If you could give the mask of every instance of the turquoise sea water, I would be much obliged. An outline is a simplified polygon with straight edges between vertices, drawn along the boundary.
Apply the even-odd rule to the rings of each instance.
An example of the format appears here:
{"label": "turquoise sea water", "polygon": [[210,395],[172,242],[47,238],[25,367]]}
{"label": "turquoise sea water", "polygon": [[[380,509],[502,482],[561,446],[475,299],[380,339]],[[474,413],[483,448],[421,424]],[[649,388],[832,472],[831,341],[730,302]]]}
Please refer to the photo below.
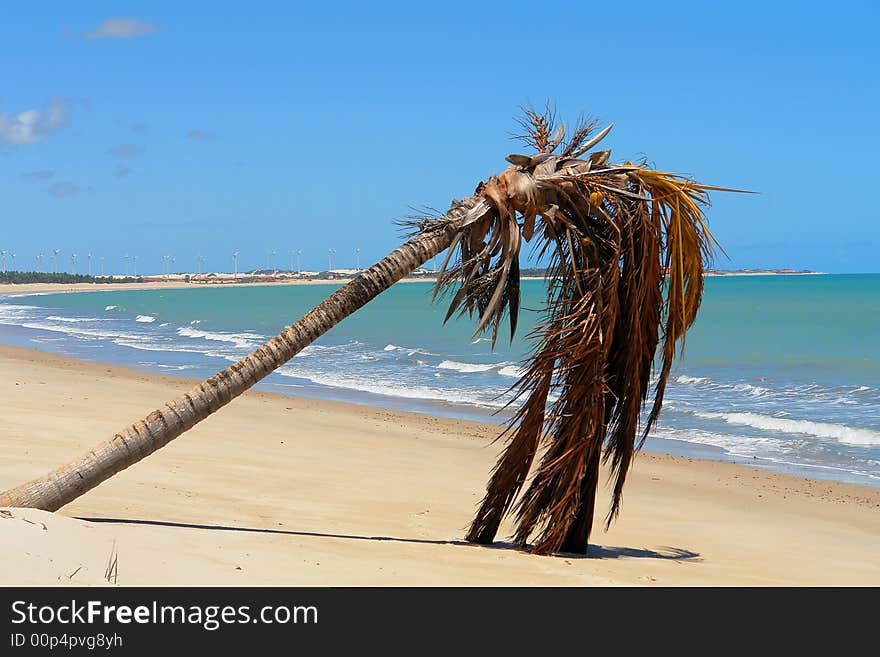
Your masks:
{"label": "turquoise sea water", "polygon": [[[645,449],[742,462],[804,475],[880,486],[880,275],[710,277],[698,321],[687,337],[685,355],[674,370],[660,422]],[[453,321],[443,327],[444,305],[431,305],[429,283],[399,284],[338,326],[266,380],[260,387],[283,393],[341,400],[434,414],[493,421],[492,413],[503,407],[529,345],[523,337],[491,347],[487,338],[473,339],[468,321]],[[206,377],[259,345],[326,297],[335,286],[218,287],[182,289],[50,294],[0,298],[0,342],[28,346],[82,358],[191,377]],[[523,283],[523,306],[538,309],[545,290],[541,280]],[[521,321],[520,336],[525,336],[539,314],[527,311]],[[493,420],[499,422],[506,416],[503,409]]]}

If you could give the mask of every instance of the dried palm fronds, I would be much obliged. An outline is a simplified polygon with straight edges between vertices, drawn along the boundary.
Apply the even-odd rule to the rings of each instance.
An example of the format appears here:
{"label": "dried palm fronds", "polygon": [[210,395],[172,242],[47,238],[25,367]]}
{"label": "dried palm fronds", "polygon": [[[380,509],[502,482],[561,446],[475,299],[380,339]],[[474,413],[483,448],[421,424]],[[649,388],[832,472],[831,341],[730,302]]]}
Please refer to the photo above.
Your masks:
{"label": "dried palm fronds", "polygon": [[[610,464],[614,497],[605,524],[609,524],[619,511],[624,483],[633,457],[657,419],[675,351],[696,316],[702,296],[704,267],[712,260],[715,243],[702,215],[711,190],[736,191],[697,183],[682,176],[650,169],[643,163],[610,164],[610,150],[588,152],[609,133],[611,125],[596,134],[596,122],[580,121],[566,143],[564,123],[555,128],[553,113],[527,110],[521,124],[527,132],[521,138],[537,150],[533,155],[509,155],[510,168],[477,187],[478,200],[464,218],[442,266],[435,293],[452,294],[447,319],[458,313],[477,317],[476,332],[491,331],[493,347],[505,314],[513,337],[519,309],[519,257],[523,241],[534,242],[538,257],[549,259],[546,318],[534,331],[535,348],[515,389],[520,406],[503,434],[509,443],[495,467],[484,498],[466,538],[472,542],[492,542],[504,516],[515,507],[516,541],[524,545],[532,539],[534,552],[548,554],[562,550],[586,553],[592,522],[601,459]],[[652,393],[650,384],[655,354],[660,356],[648,421],[640,427],[641,412]],[[514,507],[538,452],[543,454],[527,489]]]}

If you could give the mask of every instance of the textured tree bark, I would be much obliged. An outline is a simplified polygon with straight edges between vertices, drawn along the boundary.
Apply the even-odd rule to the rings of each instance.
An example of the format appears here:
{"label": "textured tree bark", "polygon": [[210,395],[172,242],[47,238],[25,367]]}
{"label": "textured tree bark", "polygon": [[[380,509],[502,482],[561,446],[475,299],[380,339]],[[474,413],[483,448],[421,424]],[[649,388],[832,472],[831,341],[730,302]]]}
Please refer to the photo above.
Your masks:
{"label": "textured tree bark", "polygon": [[225,405],[292,358],[305,347],[409,273],[449,247],[463,217],[478,198],[471,197],[453,204],[445,217],[438,220],[436,229],[422,232],[338,290],[300,319],[252,353],[201,383],[98,445],[81,457],[39,478],[0,494],[0,506],[37,508],[52,511],[59,509],[114,475],[156,451]]}

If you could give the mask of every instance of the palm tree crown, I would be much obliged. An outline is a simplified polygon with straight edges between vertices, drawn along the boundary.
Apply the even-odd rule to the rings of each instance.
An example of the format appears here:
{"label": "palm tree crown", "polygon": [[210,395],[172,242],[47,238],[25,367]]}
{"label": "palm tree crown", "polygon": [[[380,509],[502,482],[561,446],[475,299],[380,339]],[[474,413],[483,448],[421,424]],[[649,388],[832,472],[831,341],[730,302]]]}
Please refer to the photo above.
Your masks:
{"label": "palm tree crown", "polygon": [[[615,487],[607,524],[618,514],[625,479],[633,457],[657,419],[676,347],[694,320],[701,301],[704,265],[712,261],[714,241],[702,215],[710,190],[723,190],[638,163],[611,164],[609,150],[589,151],[610,132],[612,125],[595,134],[596,122],[580,120],[566,142],[566,125],[555,128],[553,113],[525,110],[523,138],[536,153],[509,155],[510,168],[477,187],[478,200],[462,219],[441,271],[435,292],[452,295],[446,320],[457,313],[477,317],[476,332],[491,331],[493,346],[503,317],[508,316],[511,338],[516,329],[520,295],[519,259],[524,241],[533,243],[537,258],[548,260],[546,318],[532,333],[534,348],[525,363],[525,372],[514,388],[520,405],[504,433],[509,443],[496,466],[480,508],[467,536],[470,541],[490,543],[525,483],[535,455],[543,450],[538,468],[515,510],[517,525],[515,539],[523,545],[537,531],[534,551],[547,554],[561,550],[585,552],[592,524],[600,457],[610,464]],[[654,390],[648,418],[640,428],[640,416]],[[651,381],[654,358],[659,345],[659,370]]]}

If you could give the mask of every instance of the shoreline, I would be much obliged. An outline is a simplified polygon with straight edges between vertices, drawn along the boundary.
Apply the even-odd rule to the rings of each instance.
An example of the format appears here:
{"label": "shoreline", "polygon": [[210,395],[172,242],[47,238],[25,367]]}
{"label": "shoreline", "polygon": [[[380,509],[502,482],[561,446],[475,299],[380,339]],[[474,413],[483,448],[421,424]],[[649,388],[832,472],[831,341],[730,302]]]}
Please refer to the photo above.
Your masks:
{"label": "shoreline", "polygon": [[[275,395],[288,399],[312,400],[318,403],[341,404],[353,407],[395,413],[413,414],[419,417],[468,422],[493,427],[494,436],[500,435],[504,423],[510,416],[510,412],[498,414],[501,410],[460,403],[402,397],[350,388],[340,388],[316,383],[304,386],[295,394],[287,390],[284,384],[269,382],[258,382],[253,390],[257,393]],[[722,447],[678,438],[651,436],[643,447],[641,452],[711,462],[738,464],[765,472],[772,472],[815,481],[849,484],[880,490],[880,483],[867,482],[849,472],[840,472],[818,466],[794,462],[777,461],[754,456],[750,457],[729,452]],[[37,353],[49,357],[56,356],[77,363],[102,367],[115,368],[145,376],[154,376],[164,380],[194,385],[202,380],[177,371],[161,371],[141,365],[88,358],[76,355],[59,353],[40,346],[33,346],[26,340],[9,342],[0,328],[0,353],[7,348]],[[212,369],[201,374],[206,378],[218,371]],[[824,477],[818,471],[824,471]]]}
{"label": "shoreline", "polygon": [[235,283],[190,283],[182,281],[151,281],[139,283],[50,283],[0,284],[0,296],[23,296],[37,294],[47,294],[71,292],[97,292],[139,290],[185,289],[244,287],[304,285],[341,285],[348,281],[336,279],[313,279],[315,280],[262,281]]}
{"label": "shoreline", "polygon": [[[676,437],[653,435],[643,449],[647,452],[702,460],[751,465],[763,471],[776,472],[818,481],[828,481],[880,488],[880,484],[868,474],[817,464],[747,455],[705,442]],[[459,419],[478,422],[495,422],[494,409],[460,403],[439,401],[433,398],[421,399],[396,396],[360,388],[335,387],[319,383],[308,383],[295,392],[305,398],[323,401],[349,403],[368,408],[376,408],[394,412],[413,412],[433,417]],[[101,355],[83,354],[67,351],[67,355],[88,362],[106,363],[111,366],[131,367],[147,374],[166,375],[166,370],[148,367],[122,360],[102,360]],[[82,284],[94,291],[141,289],[183,288],[192,289],[193,283],[171,282],[159,283],[153,288],[151,283],[97,286]],[[31,342],[13,333],[4,338],[0,329],[0,346],[4,345],[35,349],[48,354],[59,353],[42,346],[31,347]],[[292,398],[294,394],[287,391],[284,384],[269,382],[260,385],[259,389]],[[78,285],[72,291],[69,284],[50,284],[54,291],[67,292],[85,291]],[[322,280],[318,281],[302,281],[292,284],[339,284],[340,281]],[[244,284],[249,287],[258,286],[285,285],[290,283],[253,282]],[[410,283],[429,282],[422,279],[408,279]],[[185,379],[185,374],[175,373],[171,377]],[[199,373],[205,378],[216,371]],[[50,293],[48,289],[31,294]],[[501,415],[497,421],[501,423],[506,415]],[[5,287],[0,285],[0,299]]]}
{"label": "shoreline", "polygon": [[[480,548],[461,542],[498,452],[497,426],[251,390],[159,452],[114,477],[55,514],[15,509],[0,519],[0,537],[10,546],[0,570],[0,584],[100,584],[111,541],[119,546],[119,584],[446,585],[880,585],[876,548],[880,532],[880,489],[795,477],[741,465],[640,452],[628,482],[621,516],[606,534],[601,530],[609,492],[603,472],[591,558],[573,556],[537,557],[501,545]],[[0,346],[0,398],[6,422],[0,428],[0,486],[6,488],[45,473],[186,389],[193,381],[64,357],[31,349]],[[498,536],[503,541],[513,528],[507,520]]]}
{"label": "shoreline", "polygon": [[[187,282],[180,280],[159,281],[155,280],[129,283],[0,283],[0,296],[20,296],[32,294],[48,294],[62,292],[80,292],[140,290],[246,287],[273,286],[330,285],[342,286],[352,280],[348,278],[334,279],[296,279],[236,282],[225,280],[211,283],[202,281]],[[704,276],[716,278],[766,276],[780,277],[791,276],[831,275],[825,272],[707,272]],[[420,277],[418,278],[403,278],[397,283],[436,283],[436,277]],[[541,276],[525,276],[520,280],[546,280]]]}

